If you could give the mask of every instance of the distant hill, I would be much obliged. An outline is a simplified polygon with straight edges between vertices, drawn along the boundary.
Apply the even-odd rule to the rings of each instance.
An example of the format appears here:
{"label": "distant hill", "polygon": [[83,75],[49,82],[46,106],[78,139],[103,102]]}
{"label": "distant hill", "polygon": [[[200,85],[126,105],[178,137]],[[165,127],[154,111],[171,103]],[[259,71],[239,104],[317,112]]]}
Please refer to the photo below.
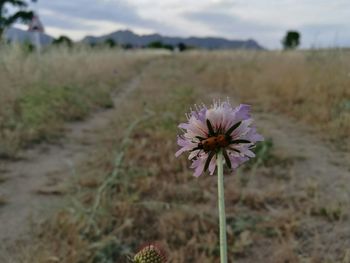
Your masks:
{"label": "distant hill", "polygon": [[[264,48],[255,41],[251,39],[247,40],[229,40],[224,38],[208,37],[191,37],[187,38],[177,37],[171,37],[163,36],[159,34],[141,35],[136,34],[129,30],[122,30],[98,37],[90,36],[85,37],[81,42],[88,44],[96,44],[105,42],[108,39],[112,39],[120,45],[130,44],[136,47],[144,47],[153,42],[159,41],[165,44],[175,46],[181,43],[190,46],[207,49],[245,49],[260,50]],[[33,43],[35,38],[33,33],[12,27],[5,31],[5,38],[13,42],[22,42],[28,41]],[[49,35],[44,33],[40,33],[41,42],[43,46],[51,44],[54,38]]]}
{"label": "distant hill", "polygon": [[[15,28],[12,27],[12,28],[7,29],[5,32],[5,39],[6,39],[12,42],[18,42],[22,43],[25,42],[29,42],[34,43],[35,39],[34,33]],[[53,37],[44,33],[40,33],[40,39],[43,46],[51,44],[54,39]]]}
{"label": "distant hill", "polygon": [[130,44],[137,47],[143,47],[153,42],[159,41],[165,44],[172,45],[178,45],[179,43],[183,43],[188,46],[192,46],[200,48],[209,49],[249,49],[260,50],[265,48],[261,47],[256,41],[251,39],[247,40],[230,40],[222,38],[210,37],[191,37],[187,38],[177,37],[171,37],[163,36],[158,34],[142,35],[138,35],[128,30],[121,30],[113,33],[101,36],[100,37],[88,36],[83,39],[82,42],[88,44],[95,44],[102,43],[108,39],[112,39],[119,44],[125,45],[126,44]]}

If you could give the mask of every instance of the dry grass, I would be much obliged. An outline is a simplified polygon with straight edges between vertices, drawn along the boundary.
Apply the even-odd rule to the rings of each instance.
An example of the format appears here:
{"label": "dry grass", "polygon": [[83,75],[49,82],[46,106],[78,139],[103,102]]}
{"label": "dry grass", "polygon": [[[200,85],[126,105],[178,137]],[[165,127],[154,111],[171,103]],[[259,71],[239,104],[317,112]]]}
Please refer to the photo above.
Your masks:
{"label": "dry grass", "polygon": [[183,58],[184,62],[193,65],[199,85],[212,86],[219,91],[232,96],[237,96],[243,101],[253,104],[261,110],[282,113],[301,121],[320,130],[326,139],[338,141],[340,145],[344,145],[344,139],[349,142],[350,126],[350,51],[309,51],[307,52],[235,52],[197,53]]}
{"label": "dry grass", "polygon": [[99,50],[91,50],[87,48],[67,49],[51,49],[39,57],[34,53],[29,54],[19,47],[11,47],[0,47],[0,157],[13,157],[19,149],[31,143],[50,139],[61,135],[64,122],[83,119],[93,110],[103,107],[113,107],[110,96],[111,92],[117,90],[121,82],[136,74],[142,65],[156,54],[141,52],[130,53],[121,51]]}
{"label": "dry grass", "polygon": [[8,179],[9,178],[1,175],[0,176],[0,184],[1,184],[7,181]]}
{"label": "dry grass", "polygon": [[7,204],[8,202],[8,201],[5,197],[1,196],[0,197],[0,207]]}
{"label": "dry grass", "polygon": [[[96,154],[80,166],[77,172],[82,178],[72,187],[72,202],[65,210],[60,211],[43,225],[41,233],[32,245],[23,249],[21,262],[109,263],[116,262],[126,262],[126,255],[133,252],[141,243],[156,240],[163,242],[167,248],[171,262],[218,262],[218,234],[216,204],[216,177],[204,176],[198,179],[192,177],[186,157],[175,160],[177,124],[184,119],[184,111],[195,102],[208,101],[223,93],[240,96],[259,105],[261,109],[282,112],[312,124],[326,132],[325,136],[337,135],[341,137],[348,128],[347,124],[333,119],[327,114],[348,95],[344,86],[347,82],[347,77],[336,78],[331,74],[324,76],[325,66],[332,72],[336,71],[334,64],[348,66],[340,56],[330,61],[328,67],[313,60],[323,58],[323,54],[289,53],[285,54],[263,53],[198,53],[157,61],[141,81],[139,91],[118,107],[113,123],[103,131],[101,144],[96,145]],[[244,170],[239,170],[236,175],[226,177],[226,196],[228,228],[229,255],[235,257],[235,262],[347,262],[349,256],[348,203],[339,204],[336,195],[326,202],[321,198],[327,190],[320,188],[317,182],[300,179],[294,172],[294,163],[303,161],[298,157],[280,155],[271,144],[267,143],[262,154]],[[128,128],[134,120],[142,119],[147,112],[154,113],[128,133]],[[328,110],[318,108],[320,117],[313,119],[317,105],[322,102]],[[342,123],[342,128],[334,129],[337,122]],[[316,89],[323,93],[318,96],[313,96]],[[347,116],[348,112],[342,110],[340,114]],[[334,89],[325,89],[335,83]],[[295,104],[295,98],[304,99]],[[331,100],[328,94],[335,94]],[[97,198],[99,206],[95,206]]]}

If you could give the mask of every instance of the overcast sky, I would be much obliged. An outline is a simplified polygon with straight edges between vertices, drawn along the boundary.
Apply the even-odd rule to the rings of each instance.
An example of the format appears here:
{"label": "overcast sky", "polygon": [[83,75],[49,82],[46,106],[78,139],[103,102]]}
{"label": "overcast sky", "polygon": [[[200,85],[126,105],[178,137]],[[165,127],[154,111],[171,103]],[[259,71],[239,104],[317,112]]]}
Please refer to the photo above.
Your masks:
{"label": "overcast sky", "polygon": [[77,41],[87,35],[103,35],[121,29],[130,29],[140,34],[155,33],[172,36],[220,36],[232,39],[254,39],[267,48],[279,48],[281,39],[286,31],[290,29],[299,30],[302,34],[302,47],[308,47],[350,46],[350,0],[182,0],[48,0],[38,0],[37,4],[31,4],[38,12],[46,28],[47,33],[56,37],[60,35],[67,35]]}

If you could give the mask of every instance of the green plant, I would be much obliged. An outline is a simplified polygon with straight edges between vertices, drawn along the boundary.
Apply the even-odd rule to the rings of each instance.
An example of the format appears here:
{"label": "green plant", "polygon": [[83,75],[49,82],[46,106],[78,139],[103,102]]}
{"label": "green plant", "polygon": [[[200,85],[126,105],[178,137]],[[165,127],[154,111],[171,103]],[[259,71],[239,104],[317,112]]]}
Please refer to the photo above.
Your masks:
{"label": "green plant", "polygon": [[288,31],[286,34],[286,35],[282,41],[282,42],[284,49],[294,49],[298,47],[300,43],[300,39],[301,37],[299,32],[295,31]]}
{"label": "green plant", "polygon": [[[4,30],[19,20],[23,22],[27,22],[31,20],[35,14],[31,11],[24,11],[23,9],[27,7],[27,3],[25,1],[19,0],[1,0],[0,3],[0,39],[1,41]],[[7,9],[7,5],[11,5],[15,8],[19,8],[21,10],[11,14],[10,13],[10,12],[8,8]]]}
{"label": "green plant", "polygon": [[65,36],[61,36],[57,38],[58,39],[53,40],[52,44],[58,46],[63,45],[69,47],[69,48],[73,46],[73,42],[69,37]]}

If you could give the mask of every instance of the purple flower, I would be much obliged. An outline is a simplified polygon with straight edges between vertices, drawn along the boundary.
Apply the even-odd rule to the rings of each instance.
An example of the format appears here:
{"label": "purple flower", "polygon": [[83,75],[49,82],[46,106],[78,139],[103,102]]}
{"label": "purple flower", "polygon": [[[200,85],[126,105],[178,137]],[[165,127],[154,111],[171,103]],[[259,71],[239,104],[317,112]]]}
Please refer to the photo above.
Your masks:
{"label": "purple flower", "polygon": [[185,152],[189,152],[189,158],[192,162],[191,168],[195,168],[194,176],[199,176],[208,169],[211,175],[214,173],[216,166],[216,156],[219,151],[222,150],[226,165],[232,170],[256,155],[251,150],[254,148],[257,141],[263,141],[263,137],[257,133],[255,126],[253,124],[253,120],[250,116],[250,105],[242,104],[234,109],[229,102],[214,102],[212,106],[208,109],[204,104],[200,107],[196,106],[196,110],[187,115],[188,122],[179,124],[184,133],[178,137],[177,142],[181,148],[176,152],[176,157]]}

